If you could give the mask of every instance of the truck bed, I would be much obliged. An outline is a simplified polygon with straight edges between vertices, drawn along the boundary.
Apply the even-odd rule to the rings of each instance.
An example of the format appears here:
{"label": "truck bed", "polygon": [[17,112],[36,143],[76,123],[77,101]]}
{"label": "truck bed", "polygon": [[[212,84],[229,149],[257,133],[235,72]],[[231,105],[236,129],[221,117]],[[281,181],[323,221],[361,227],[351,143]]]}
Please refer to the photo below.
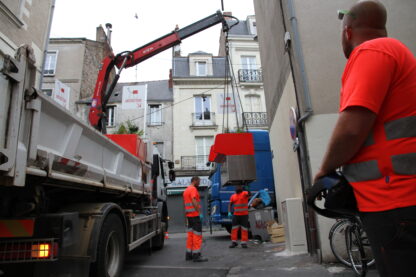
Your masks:
{"label": "truck bed", "polygon": [[[2,83],[9,82],[9,89],[0,94],[0,101],[5,112],[0,113],[0,185],[25,187],[28,177],[35,175],[37,179],[43,178],[51,185],[73,184],[79,188],[93,189],[98,188],[136,194],[151,194],[151,186],[149,180],[150,165],[146,161],[142,161],[67,111],[41,92],[28,91],[22,87],[21,83],[13,83],[1,75]],[[24,56],[20,64],[24,70],[25,63]],[[20,78],[9,73],[11,77]],[[22,69],[19,74],[25,74]],[[150,155],[146,160],[150,162]]]}

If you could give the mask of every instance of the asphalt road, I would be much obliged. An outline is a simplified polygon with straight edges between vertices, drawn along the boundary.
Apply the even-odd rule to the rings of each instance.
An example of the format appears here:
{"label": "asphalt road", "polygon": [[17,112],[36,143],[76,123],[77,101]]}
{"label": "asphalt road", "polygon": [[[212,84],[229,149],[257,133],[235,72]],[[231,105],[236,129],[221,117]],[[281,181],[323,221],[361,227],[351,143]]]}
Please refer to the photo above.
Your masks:
{"label": "asphalt road", "polygon": [[[157,277],[161,276],[166,277],[186,276],[211,277],[216,277],[225,276],[229,277],[244,276],[257,277],[268,276],[277,276],[281,277],[290,276],[309,277],[342,276],[349,277],[355,276],[350,269],[337,265],[321,265],[316,263],[312,258],[307,255],[288,256],[283,244],[263,243],[258,243],[250,240],[248,249],[243,249],[240,247],[233,249],[228,248],[230,241],[228,233],[224,231],[218,231],[211,235],[204,233],[204,242],[202,251],[203,255],[210,260],[204,263],[185,262],[185,250],[186,234],[171,234],[169,239],[165,241],[165,246],[162,250],[153,252],[150,254],[142,249],[138,249],[127,256],[122,277]],[[378,276],[373,272],[366,276]]]}

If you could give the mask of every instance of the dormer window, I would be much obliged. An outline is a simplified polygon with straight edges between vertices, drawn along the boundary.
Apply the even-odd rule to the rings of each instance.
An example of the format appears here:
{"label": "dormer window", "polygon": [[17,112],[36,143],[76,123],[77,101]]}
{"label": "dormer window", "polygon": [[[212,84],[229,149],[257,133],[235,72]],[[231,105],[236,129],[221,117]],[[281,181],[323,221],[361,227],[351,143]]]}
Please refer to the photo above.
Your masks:
{"label": "dormer window", "polygon": [[205,61],[197,61],[196,64],[196,76],[207,76],[207,62]]}

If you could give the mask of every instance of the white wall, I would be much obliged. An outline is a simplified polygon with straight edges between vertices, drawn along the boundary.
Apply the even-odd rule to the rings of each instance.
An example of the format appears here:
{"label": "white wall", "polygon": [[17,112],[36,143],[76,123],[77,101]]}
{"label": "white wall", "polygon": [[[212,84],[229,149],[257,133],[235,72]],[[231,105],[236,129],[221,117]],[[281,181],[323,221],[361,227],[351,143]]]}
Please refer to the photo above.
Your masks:
{"label": "white wall", "polygon": [[[338,117],[338,114],[322,114],[312,116],[306,123],[306,134],[308,146],[312,176],[316,175],[324,155],[334,126]],[[328,235],[331,227],[335,222],[335,220],[327,218],[317,215],[317,227],[319,231],[318,234],[320,242],[322,257],[322,261],[326,262],[336,261],[332,253],[329,244]]]}
{"label": "white wall", "polygon": [[281,204],[285,199],[290,198],[298,197],[302,198],[302,191],[299,167],[297,156],[297,153],[293,151],[293,141],[290,135],[290,126],[289,115],[290,107],[296,107],[296,101],[293,80],[290,76],[286,83],[286,85],[274,119],[270,129],[270,140],[274,158],[273,159],[273,167],[275,179],[276,200],[279,218],[279,222],[282,222],[282,213]]}

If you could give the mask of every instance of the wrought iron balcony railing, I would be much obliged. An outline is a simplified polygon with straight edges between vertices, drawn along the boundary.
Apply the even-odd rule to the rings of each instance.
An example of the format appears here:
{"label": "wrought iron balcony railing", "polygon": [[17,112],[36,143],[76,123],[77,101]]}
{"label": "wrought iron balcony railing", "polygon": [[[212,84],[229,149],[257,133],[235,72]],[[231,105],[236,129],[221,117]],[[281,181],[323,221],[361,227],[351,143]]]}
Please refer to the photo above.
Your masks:
{"label": "wrought iron balcony railing", "polygon": [[210,168],[207,164],[208,160],[208,156],[206,155],[197,155],[195,156],[181,156],[181,167],[182,169],[193,170],[209,170]]}
{"label": "wrought iron balcony railing", "polygon": [[259,83],[263,82],[262,73],[262,71],[260,70],[248,69],[240,69],[238,72],[239,77],[239,81],[242,82],[248,83],[249,82],[255,83]]}
{"label": "wrought iron balcony railing", "polygon": [[247,127],[267,127],[268,125],[267,117],[267,113],[265,112],[244,112],[243,115],[243,119]]}

